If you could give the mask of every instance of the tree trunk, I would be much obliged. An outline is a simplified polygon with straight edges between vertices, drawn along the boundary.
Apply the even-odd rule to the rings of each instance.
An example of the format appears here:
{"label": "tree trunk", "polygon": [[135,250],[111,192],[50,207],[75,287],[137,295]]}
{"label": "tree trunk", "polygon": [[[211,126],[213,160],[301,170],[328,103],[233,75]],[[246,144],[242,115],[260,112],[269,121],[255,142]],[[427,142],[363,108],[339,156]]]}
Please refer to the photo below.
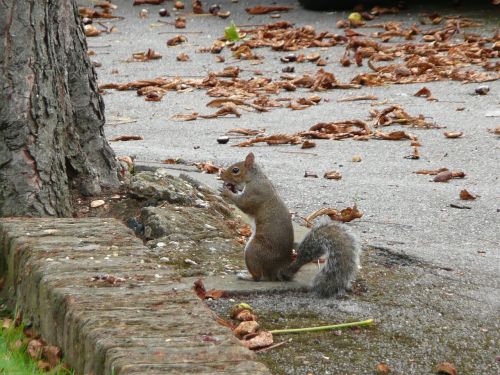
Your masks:
{"label": "tree trunk", "polygon": [[87,47],[75,0],[0,0],[0,216],[72,216],[70,189],[77,188],[85,195],[99,194],[101,187],[114,187],[118,185],[118,166],[113,153],[104,136],[104,104],[97,88],[95,71],[86,53]]}

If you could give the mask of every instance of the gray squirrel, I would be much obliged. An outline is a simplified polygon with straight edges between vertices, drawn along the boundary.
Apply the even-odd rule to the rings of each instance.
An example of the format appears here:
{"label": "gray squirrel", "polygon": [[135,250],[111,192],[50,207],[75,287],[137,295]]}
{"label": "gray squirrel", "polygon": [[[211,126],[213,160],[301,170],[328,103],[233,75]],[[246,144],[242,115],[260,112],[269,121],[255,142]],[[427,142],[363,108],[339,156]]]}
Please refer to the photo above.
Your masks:
{"label": "gray squirrel", "polygon": [[244,161],[233,164],[220,174],[224,184],[221,194],[254,220],[253,233],[245,248],[245,262],[252,280],[257,281],[264,279],[271,281],[289,281],[303,265],[327,254],[326,264],[314,279],[312,290],[318,297],[329,297],[341,295],[350,290],[358,269],[361,247],[358,240],[346,225],[328,220],[320,220],[311,230],[299,245],[296,259],[292,263],[292,252],[294,237],[290,213],[284,202],[278,195],[271,182],[256,164],[254,154],[249,152]]}

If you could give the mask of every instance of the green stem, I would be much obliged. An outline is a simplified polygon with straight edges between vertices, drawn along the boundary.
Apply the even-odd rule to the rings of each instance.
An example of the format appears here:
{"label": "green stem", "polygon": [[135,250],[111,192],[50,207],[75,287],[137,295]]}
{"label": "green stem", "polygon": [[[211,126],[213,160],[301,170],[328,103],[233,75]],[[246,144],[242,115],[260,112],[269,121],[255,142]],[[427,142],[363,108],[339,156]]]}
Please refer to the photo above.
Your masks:
{"label": "green stem", "polygon": [[275,334],[297,333],[304,332],[313,332],[318,331],[338,329],[351,327],[356,326],[367,326],[373,324],[373,319],[369,319],[363,321],[338,324],[334,325],[323,326],[304,328],[286,329],[276,330],[272,330],[268,332]]}

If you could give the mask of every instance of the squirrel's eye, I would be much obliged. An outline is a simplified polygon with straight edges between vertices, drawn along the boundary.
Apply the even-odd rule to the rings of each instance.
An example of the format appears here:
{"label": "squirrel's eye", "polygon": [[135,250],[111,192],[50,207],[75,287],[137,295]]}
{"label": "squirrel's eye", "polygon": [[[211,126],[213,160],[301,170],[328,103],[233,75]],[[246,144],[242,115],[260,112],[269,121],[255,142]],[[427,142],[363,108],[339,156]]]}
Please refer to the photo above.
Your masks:
{"label": "squirrel's eye", "polygon": [[238,171],[240,171],[238,167],[234,167],[232,170],[232,173],[236,174],[240,172]]}

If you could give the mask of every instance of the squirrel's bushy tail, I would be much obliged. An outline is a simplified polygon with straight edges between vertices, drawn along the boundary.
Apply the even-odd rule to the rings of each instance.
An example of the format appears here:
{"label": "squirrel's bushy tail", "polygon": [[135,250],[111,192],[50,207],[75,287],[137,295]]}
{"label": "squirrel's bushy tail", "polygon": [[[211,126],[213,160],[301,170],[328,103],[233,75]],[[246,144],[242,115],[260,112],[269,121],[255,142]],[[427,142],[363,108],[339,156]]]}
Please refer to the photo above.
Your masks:
{"label": "squirrel's bushy tail", "polygon": [[297,257],[295,261],[285,269],[281,271],[280,275],[282,280],[288,280],[292,279],[294,274],[305,264],[310,262],[326,254],[327,258],[326,263],[313,281],[312,291],[320,297],[329,297],[344,294],[346,291],[351,289],[351,285],[355,278],[359,265],[359,258],[361,247],[358,239],[345,224],[337,223],[325,218],[319,221],[306,236],[299,246]]}

